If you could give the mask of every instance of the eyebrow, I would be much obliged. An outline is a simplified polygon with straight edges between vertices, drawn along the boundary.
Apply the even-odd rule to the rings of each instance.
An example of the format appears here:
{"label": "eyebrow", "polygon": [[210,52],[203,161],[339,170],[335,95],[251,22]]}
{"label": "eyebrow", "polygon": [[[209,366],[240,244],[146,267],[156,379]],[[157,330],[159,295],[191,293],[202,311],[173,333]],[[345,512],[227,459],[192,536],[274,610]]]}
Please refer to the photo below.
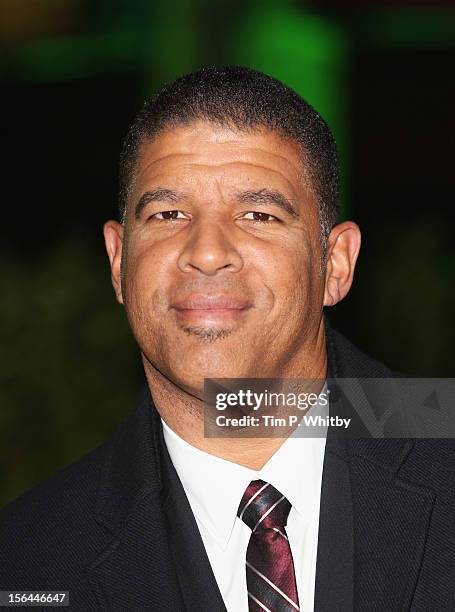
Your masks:
{"label": "eyebrow", "polygon": [[[293,217],[300,217],[296,209],[289,199],[284,196],[281,192],[264,188],[259,190],[249,190],[237,193],[237,198],[239,202],[260,205],[276,205]],[[165,188],[160,187],[153,190],[145,192],[141,197],[135,207],[135,218],[139,219],[141,213],[147,204],[153,201],[159,201],[173,203],[178,202],[185,198],[184,194],[180,192]]]}
{"label": "eyebrow", "polygon": [[279,207],[293,217],[300,217],[296,209],[289,199],[284,196],[281,192],[264,188],[257,191],[247,191],[239,192],[237,196],[240,202],[248,203],[252,203],[256,205],[264,205],[271,204]]}
{"label": "eyebrow", "polygon": [[165,188],[158,187],[160,188],[145,192],[141,197],[136,205],[135,210],[135,218],[139,219],[141,213],[145,206],[152,201],[156,201],[171,202],[173,203],[181,201],[184,197],[183,193]]}

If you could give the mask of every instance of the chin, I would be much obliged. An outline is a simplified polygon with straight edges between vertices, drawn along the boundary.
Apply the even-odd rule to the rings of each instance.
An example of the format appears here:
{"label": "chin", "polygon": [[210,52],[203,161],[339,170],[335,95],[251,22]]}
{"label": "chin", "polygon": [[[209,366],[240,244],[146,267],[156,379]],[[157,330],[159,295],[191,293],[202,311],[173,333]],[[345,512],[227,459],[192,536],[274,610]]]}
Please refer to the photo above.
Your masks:
{"label": "chin", "polygon": [[206,363],[201,359],[189,361],[183,361],[174,367],[169,368],[171,380],[174,380],[177,385],[194,395],[201,397],[204,390],[204,379],[245,378],[249,375],[244,372],[243,368],[239,369],[238,364],[233,364],[232,360],[223,360],[217,363]]}
{"label": "chin", "polygon": [[189,336],[194,338],[197,342],[205,344],[213,344],[228,338],[232,334],[234,330],[229,328],[213,327],[208,327],[186,326],[181,329]]}
{"label": "chin", "polygon": [[240,342],[233,329],[226,326],[210,326],[199,327],[191,326],[181,335],[166,339],[165,343],[159,347],[155,344],[151,350],[146,352],[150,357],[149,363],[178,386],[194,395],[200,395],[203,391],[205,378],[241,378],[254,377],[257,373],[257,355],[249,354],[248,345],[244,342]]}

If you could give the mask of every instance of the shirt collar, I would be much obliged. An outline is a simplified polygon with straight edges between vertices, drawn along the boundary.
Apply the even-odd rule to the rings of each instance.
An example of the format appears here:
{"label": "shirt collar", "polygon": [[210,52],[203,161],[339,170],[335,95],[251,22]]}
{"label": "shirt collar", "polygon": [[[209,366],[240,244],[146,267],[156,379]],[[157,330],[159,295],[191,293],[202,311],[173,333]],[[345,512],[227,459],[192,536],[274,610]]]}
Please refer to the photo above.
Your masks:
{"label": "shirt collar", "polygon": [[239,504],[246,488],[252,480],[261,479],[273,485],[287,498],[297,512],[304,518],[309,518],[318,511],[325,444],[325,438],[304,438],[293,435],[289,437],[260,470],[256,471],[205,452],[191,445],[174,432],[162,418],[164,439],[172,461],[182,484],[194,514],[223,550],[227,548],[234,526]]}
{"label": "shirt collar", "polygon": [[227,547],[234,525],[238,507],[243,494],[249,483],[257,477],[255,471],[205,452],[191,445],[179,436],[162,420],[164,437],[170,456],[184,489],[194,514],[212,536],[223,549]]}

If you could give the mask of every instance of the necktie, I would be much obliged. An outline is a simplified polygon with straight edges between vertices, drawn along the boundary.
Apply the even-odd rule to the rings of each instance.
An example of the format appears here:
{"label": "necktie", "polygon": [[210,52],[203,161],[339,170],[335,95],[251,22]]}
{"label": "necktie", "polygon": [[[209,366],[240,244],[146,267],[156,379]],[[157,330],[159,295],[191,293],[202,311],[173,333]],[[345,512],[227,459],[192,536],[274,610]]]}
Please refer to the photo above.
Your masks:
{"label": "necktie", "polygon": [[273,486],[261,480],[255,480],[250,483],[242,497],[237,514],[252,530],[246,554],[246,569],[249,607],[249,612],[295,612],[299,607],[293,560],[289,543],[285,528],[291,507],[290,502]]}

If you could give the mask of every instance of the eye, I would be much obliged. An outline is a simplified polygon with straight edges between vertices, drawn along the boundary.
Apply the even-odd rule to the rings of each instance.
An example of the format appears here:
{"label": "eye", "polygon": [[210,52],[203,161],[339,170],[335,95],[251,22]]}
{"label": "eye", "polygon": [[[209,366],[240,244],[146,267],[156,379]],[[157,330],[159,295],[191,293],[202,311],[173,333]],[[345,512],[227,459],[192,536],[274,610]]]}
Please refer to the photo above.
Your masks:
{"label": "eye", "polygon": [[268,213],[254,211],[250,211],[245,214],[243,218],[257,222],[262,223],[269,223],[275,221],[280,221],[277,217]]}
{"label": "eye", "polygon": [[154,214],[149,217],[151,219],[155,219],[159,221],[164,221],[181,219],[185,219],[187,218],[182,211],[178,210],[169,210],[167,211],[162,211]]}

